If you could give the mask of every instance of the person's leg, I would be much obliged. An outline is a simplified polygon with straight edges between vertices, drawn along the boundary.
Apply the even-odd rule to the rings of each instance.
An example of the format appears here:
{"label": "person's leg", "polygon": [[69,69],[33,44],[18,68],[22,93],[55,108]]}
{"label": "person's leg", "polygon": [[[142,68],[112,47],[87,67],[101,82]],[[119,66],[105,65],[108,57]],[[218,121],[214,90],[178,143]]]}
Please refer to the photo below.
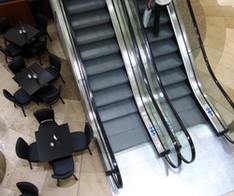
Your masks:
{"label": "person's leg", "polygon": [[157,36],[158,36],[160,29],[160,19],[161,11],[163,7],[164,6],[161,6],[155,3],[154,14],[154,24],[153,33]]}

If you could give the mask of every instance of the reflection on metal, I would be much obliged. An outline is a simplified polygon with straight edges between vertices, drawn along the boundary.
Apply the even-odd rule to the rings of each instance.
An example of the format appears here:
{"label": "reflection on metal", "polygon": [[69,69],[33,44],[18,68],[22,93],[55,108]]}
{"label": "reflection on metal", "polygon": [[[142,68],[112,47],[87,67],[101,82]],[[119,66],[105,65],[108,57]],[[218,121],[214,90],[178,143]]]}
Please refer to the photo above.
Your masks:
{"label": "reflection on metal", "polygon": [[[203,109],[207,108],[207,104],[209,108],[211,108],[212,105],[210,101],[203,96],[203,92],[200,84],[201,84],[199,80],[195,75],[196,71],[191,62],[193,60],[188,54],[186,46],[183,37],[182,33],[180,30],[180,25],[177,20],[174,8],[172,4],[171,3],[168,7],[168,11],[172,21],[173,27],[180,51],[182,55],[182,59],[184,63],[186,72],[193,91],[195,96]],[[226,129],[223,123],[216,116],[211,115],[205,111],[206,114],[216,131],[218,135],[223,134],[226,130]],[[212,107],[212,113],[219,113],[214,109],[216,108]]]}

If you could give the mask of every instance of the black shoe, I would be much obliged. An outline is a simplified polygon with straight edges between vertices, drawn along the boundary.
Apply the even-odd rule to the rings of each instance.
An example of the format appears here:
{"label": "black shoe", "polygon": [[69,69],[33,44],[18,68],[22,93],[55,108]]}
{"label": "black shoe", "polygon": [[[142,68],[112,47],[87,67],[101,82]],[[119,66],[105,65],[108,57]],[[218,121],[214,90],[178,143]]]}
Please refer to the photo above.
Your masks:
{"label": "black shoe", "polygon": [[159,32],[155,32],[153,29],[152,32],[154,36],[154,37],[158,37],[159,36]]}

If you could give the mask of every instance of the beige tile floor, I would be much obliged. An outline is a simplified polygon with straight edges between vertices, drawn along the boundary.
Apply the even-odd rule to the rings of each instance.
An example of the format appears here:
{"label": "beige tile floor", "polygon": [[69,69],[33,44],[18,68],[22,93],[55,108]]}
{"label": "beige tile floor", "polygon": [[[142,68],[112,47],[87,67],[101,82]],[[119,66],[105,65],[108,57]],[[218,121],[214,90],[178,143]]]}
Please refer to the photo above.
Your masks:
{"label": "beige tile floor", "polygon": [[[43,105],[30,104],[26,109],[27,117],[25,118],[19,108],[14,108],[12,104],[2,96],[2,89],[5,88],[12,92],[18,88],[17,84],[12,80],[12,75],[8,69],[2,54],[0,54],[0,85],[1,89],[0,96],[0,144],[6,144],[6,148],[1,150],[5,156],[7,161],[7,171],[4,179],[0,186],[0,196],[18,195],[19,193],[15,185],[19,181],[29,181],[37,185],[41,195],[48,196],[87,196],[93,195],[96,196],[107,196],[111,195],[107,182],[98,149],[95,140],[91,143],[92,157],[87,151],[74,155],[75,165],[75,173],[80,181],[75,181],[72,177],[62,181],[60,188],[56,187],[56,180],[51,178],[52,172],[50,166],[46,163],[33,163],[33,170],[30,170],[28,162],[18,158],[15,153],[15,143],[18,137],[22,137],[28,142],[32,142],[35,140],[34,131],[36,131],[38,125],[33,116],[33,111],[47,106]],[[230,96],[234,101],[234,68],[233,64],[234,60],[234,12],[233,8],[234,0],[201,0],[197,2],[201,4],[205,15],[205,30],[204,44],[211,64],[216,75]],[[82,130],[85,122],[85,116],[80,98],[73,100],[65,99],[65,106],[59,102],[53,106],[56,115],[56,119],[59,124],[68,123],[71,131]],[[50,35],[52,36],[53,42],[48,42],[48,47],[51,52],[56,54],[62,58],[65,58],[58,39],[54,24],[51,20],[49,28]],[[31,61],[27,61],[28,65]],[[230,193],[229,196],[234,194]]]}

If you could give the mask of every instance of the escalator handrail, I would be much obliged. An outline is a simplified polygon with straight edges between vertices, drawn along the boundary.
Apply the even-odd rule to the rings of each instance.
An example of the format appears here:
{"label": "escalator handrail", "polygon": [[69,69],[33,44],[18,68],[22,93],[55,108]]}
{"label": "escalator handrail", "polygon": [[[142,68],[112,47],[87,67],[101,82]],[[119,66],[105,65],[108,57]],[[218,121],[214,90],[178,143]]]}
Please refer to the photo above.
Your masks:
{"label": "escalator handrail", "polygon": [[[157,66],[155,66],[155,62],[156,61],[152,60],[153,65],[154,64],[153,68],[154,72],[155,75],[161,90],[167,102],[176,118],[182,129],[185,135],[190,147],[192,156],[191,155],[191,160],[186,160],[180,153],[181,158],[184,162],[189,163],[193,162],[195,160],[196,154],[194,144],[191,137],[188,132],[184,124],[177,113],[172,105],[172,104],[168,96],[167,95],[165,90],[162,84],[161,79],[157,76],[159,76],[159,72],[157,68]],[[153,59],[153,55],[149,45],[149,43],[148,39],[144,30],[143,23],[144,22],[141,22],[141,26],[142,32],[146,45],[146,46],[148,49],[150,57],[150,59]],[[137,9],[138,15],[139,19],[140,17],[140,11],[138,6],[137,5],[137,0],[134,0],[134,3]],[[167,125],[166,123],[165,126]]]}
{"label": "escalator handrail", "polygon": [[[111,160],[107,159],[110,161],[111,161],[111,165],[114,167],[113,170],[108,171],[107,170],[106,175],[111,175],[115,183],[118,188],[122,188],[123,187],[123,183],[119,168],[112,149],[107,136],[105,130],[103,126],[95,104],[92,92],[89,84],[87,78],[84,67],[83,62],[81,62],[80,65],[80,70],[82,71],[83,79],[84,82],[86,87],[85,89],[88,97],[92,106],[97,119],[98,124],[102,135],[104,140],[105,145],[108,151],[109,157]],[[81,59],[80,54],[79,48],[77,42],[73,40],[75,40],[75,36],[74,31],[70,31],[70,35],[73,42],[73,46],[77,56],[76,57],[77,59]],[[68,15],[68,12],[62,0],[60,2],[61,7],[64,9],[65,19]],[[72,29],[72,26],[70,20],[67,20],[67,23],[68,29]]]}
{"label": "escalator handrail", "polygon": [[[169,128],[165,119],[154,98],[151,90],[149,84],[143,64],[137,43],[136,38],[135,39],[133,28],[130,21],[129,16],[127,13],[127,10],[126,5],[124,0],[121,0],[122,5],[124,10],[123,10],[125,14],[127,23],[128,23],[128,26],[132,40],[137,58],[142,75],[143,80],[153,104],[157,111],[165,127],[177,153],[178,157],[178,164],[176,165],[169,160],[167,158],[168,163],[174,168],[176,168],[180,167],[181,163],[181,158],[180,160],[179,153],[180,147],[178,143],[169,129]],[[152,125],[154,125],[153,122]],[[156,133],[158,134],[157,131]],[[160,141],[160,136],[159,139]]]}
{"label": "escalator handrail", "polygon": [[213,80],[222,93],[229,103],[234,110],[234,104],[233,102],[221,85],[217,79],[211,67],[205,51],[204,45],[200,34],[198,26],[196,20],[191,3],[189,0],[187,0],[188,8],[189,8],[189,12],[191,16],[195,31],[196,32],[198,41],[202,52],[205,63],[210,74]]}

